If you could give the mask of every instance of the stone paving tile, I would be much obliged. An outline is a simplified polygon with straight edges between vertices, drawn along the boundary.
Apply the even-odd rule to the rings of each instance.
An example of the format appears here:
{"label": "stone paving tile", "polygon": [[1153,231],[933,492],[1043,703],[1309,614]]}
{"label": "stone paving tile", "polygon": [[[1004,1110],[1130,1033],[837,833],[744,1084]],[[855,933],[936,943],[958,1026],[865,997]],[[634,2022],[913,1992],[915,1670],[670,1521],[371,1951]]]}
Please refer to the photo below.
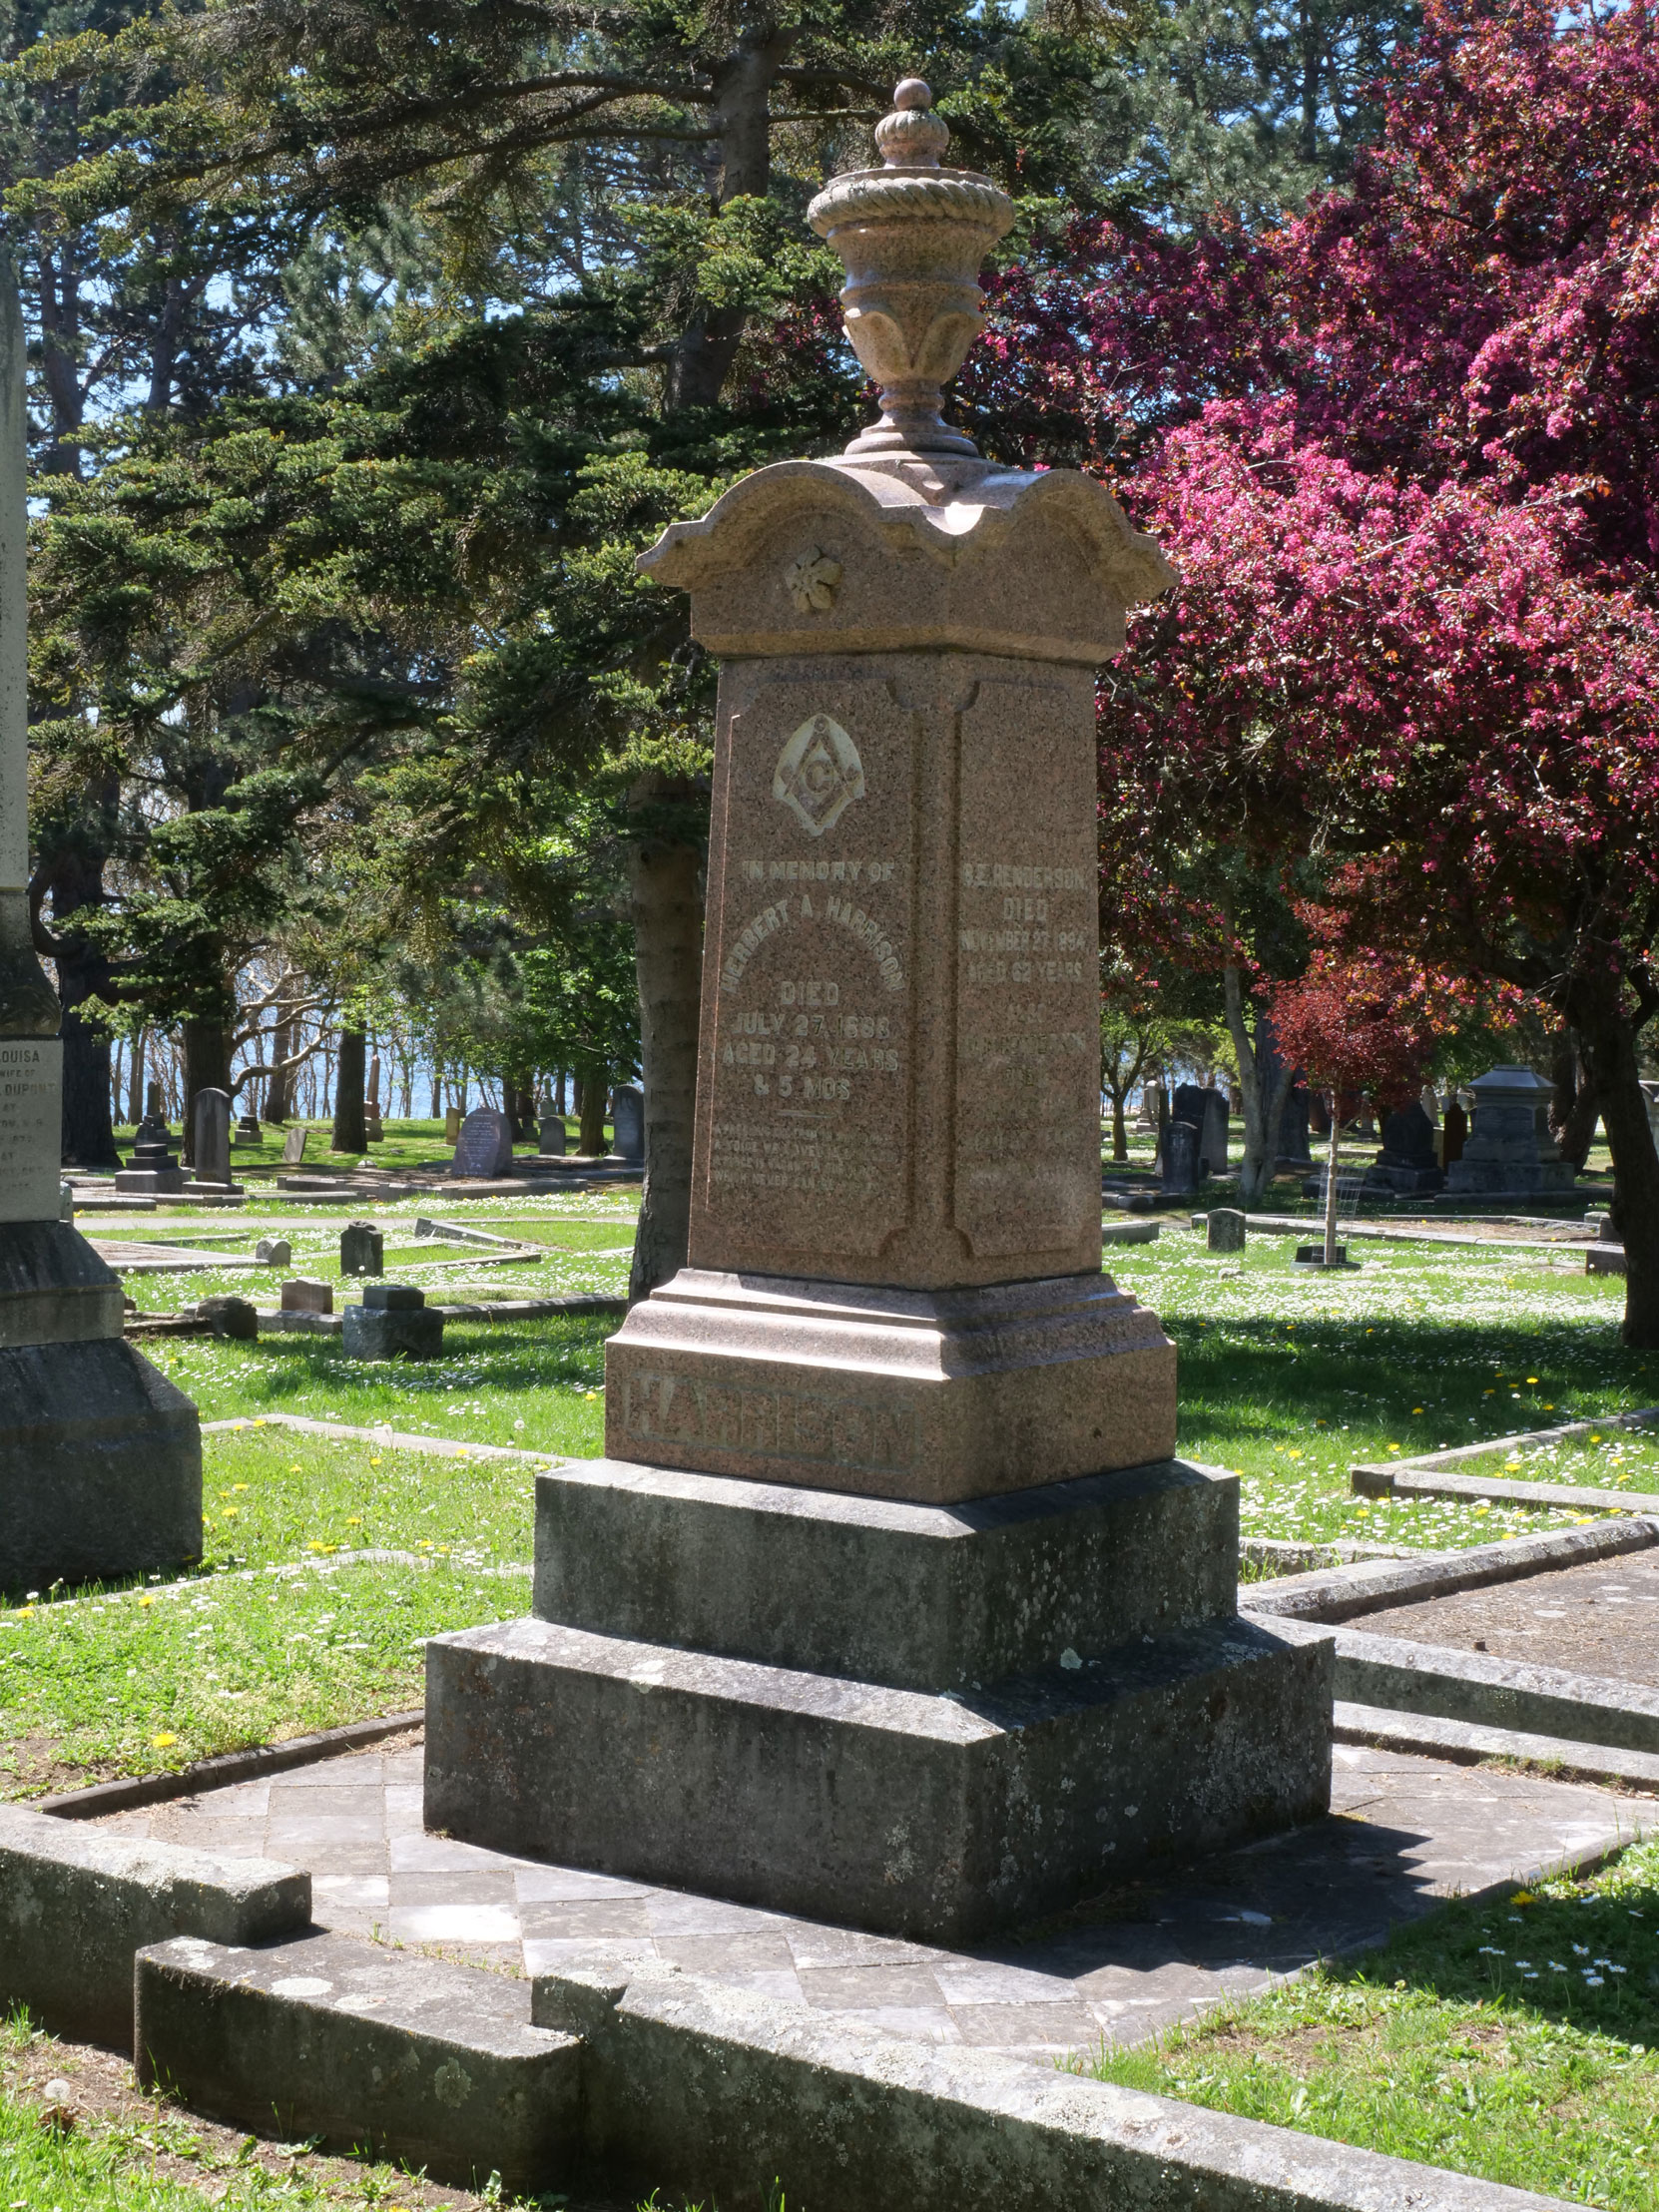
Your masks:
{"label": "stone paving tile", "polygon": [[1336,1749],[1333,1818],[1189,1867],[1142,1876],[1017,1942],[988,1943],[961,1954],[578,1869],[551,1867],[422,1832],[419,1747],[361,1754],[181,1802],[108,1817],[104,1826],[240,1855],[280,1857],[310,1868],[318,1923],[525,1974],[664,1961],[907,2037],[1048,2055],[1152,2034],[1231,1994],[1257,1988],[1323,1954],[1371,1941],[1455,1891],[1475,1891],[1627,1840],[1658,1815],[1647,1804],[1591,1788],[1356,1747]]}

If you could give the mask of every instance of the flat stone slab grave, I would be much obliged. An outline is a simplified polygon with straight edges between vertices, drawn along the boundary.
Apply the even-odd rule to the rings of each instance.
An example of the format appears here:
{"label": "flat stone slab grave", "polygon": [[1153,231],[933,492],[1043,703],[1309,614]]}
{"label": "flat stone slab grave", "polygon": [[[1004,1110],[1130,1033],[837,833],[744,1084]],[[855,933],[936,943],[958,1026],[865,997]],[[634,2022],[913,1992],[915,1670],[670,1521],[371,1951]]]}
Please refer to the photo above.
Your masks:
{"label": "flat stone slab grave", "polygon": [[1585,1676],[1659,1686],[1659,1551],[1643,1551],[1577,1565],[1552,1568],[1524,1579],[1419,1600],[1363,1615],[1356,1625],[1373,1635],[1405,1639],[1422,1644],[1483,1651],[1494,1657],[1527,1661]]}
{"label": "flat stone slab grave", "polygon": [[1455,1893],[1475,1893],[1561,1865],[1596,1859],[1641,1831],[1652,1803],[1591,1787],[1348,1745],[1336,1747],[1333,1818],[1126,1889],[1016,1940],[955,1952],[586,1872],[529,1862],[422,1832],[422,1752],[416,1744],[363,1753],[162,1805],[108,1816],[99,1826],[226,1854],[276,1859],[311,1872],[314,1920],[323,1927],[530,1974],[654,1960],[916,2040],[989,2047],[1036,2059],[1144,2038],[1226,1996],[1256,1990],[1323,1955],[1362,1947]]}

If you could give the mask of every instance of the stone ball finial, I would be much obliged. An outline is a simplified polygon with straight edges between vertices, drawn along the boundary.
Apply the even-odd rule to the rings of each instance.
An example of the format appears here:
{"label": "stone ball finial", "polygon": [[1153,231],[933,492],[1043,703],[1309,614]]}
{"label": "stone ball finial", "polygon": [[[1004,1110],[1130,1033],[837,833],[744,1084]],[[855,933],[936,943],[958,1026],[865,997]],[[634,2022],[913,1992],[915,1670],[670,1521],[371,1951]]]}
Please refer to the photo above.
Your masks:
{"label": "stone ball finial", "polygon": [[893,110],[875,126],[874,139],[886,168],[937,168],[949,144],[950,132],[943,120],[930,113],[932,94],[925,81],[914,77],[902,79],[893,90]]}

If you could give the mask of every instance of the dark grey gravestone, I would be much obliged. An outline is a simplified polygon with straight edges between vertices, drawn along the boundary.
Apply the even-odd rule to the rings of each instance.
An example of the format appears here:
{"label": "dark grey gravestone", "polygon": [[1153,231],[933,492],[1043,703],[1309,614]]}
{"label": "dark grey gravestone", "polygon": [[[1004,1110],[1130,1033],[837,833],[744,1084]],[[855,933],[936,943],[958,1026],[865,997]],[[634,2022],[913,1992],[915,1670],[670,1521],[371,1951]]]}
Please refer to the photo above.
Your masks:
{"label": "dark grey gravestone", "polygon": [[1435,1158],[1435,1129],[1420,1100],[1385,1116],[1382,1128],[1382,1147],[1366,1179],[1373,1186],[1382,1185],[1404,1196],[1436,1192],[1446,1180]]}
{"label": "dark grey gravestone", "polygon": [[256,1262],[263,1265],[285,1267],[291,1264],[292,1253],[290,1241],[284,1239],[262,1238],[257,1243],[255,1253]]}
{"label": "dark grey gravestone", "polygon": [[237,1123],[237,1140],[247,1142],[260,1142],[262,1135],[261,1123],[257,1114],[249,1113],[240,1116]]}
{"label": "dark grey gravestone", "polygon": [[[1576,1170],[1562,1158],[1548,1128],[1547,1113],[1552,1086],[1532,1071],[1518,1066],[1503,1066],[1487,1072],[1470,1086],[1474,1102],[1473,1125],[1459,1155],[1447,1169],[1447,1188],[1457,1194],[1515,1198],[1565,1195],[1572,1190]],[[1453,1124],[1448,1108],[1446,1126],[1448,1138]]]}
{"label": "dark grey gravestone", "polygon": [[1228,1165],[1228,1112],[1226,1098],[1220,1091],[1196,1085],[1180,1085],[1175,1089],[1173,1109],[1176,1120],[1193,1124],[1199,1132],[1199,1173],[1201,1177],[1224,1173]]}
{"label": "dark grey gravestone", "polygon": [[1223,1208],[1210,1210],[1207,1222],[1207,1249],[1213,1252],[1239,1252],[1246,1248],[1246,1215],[1241,1211]]}
{"label": "dark grey gravestone", "polygon": [[231,1185],[231,1101],[228,1093],[215,1087],[198,1091],[193,1102],[194,1145],[194,1178],[197,1183],[227,1187]]}
{"label": "dark grey gravestone", "polygon": [[135,1133],[135,1141],[127,1166],[116,1173],[115,1184],[118,1192],[152,1193],[175,1191],[183,1188],[186,1178],[178,1158],[171,1152],[171,1137],[164,1111],[160,1085],[152,1083],[149,1087],[146,1115]]}
{"label": "dark grey gravestone", "polygon": [[282,1284],[280,1291],[280,1311],[285,1312],[331,1314],[333,1310],[332,1286],[325,1282],[309,1279],[292,1279]]}
{"label": "dark grey gravestone", "polygon": [[461,1128],[450,1172],[456,1178],[495,1180],[510,1173],[512,1164],[512,1139],[511,1122],[504,1112],[488,1107],[480,1107],[467,1114]]}
{"label": "dark grey gravestone", "polygon": [[418,1311],[425,1305],[424,1291],[416,1286],[386,1282],[368,1284],[364,1289],[361,1302],[364,1308],[371,1311]]}
{"label": "dark grey gravestone", "polygon": [[352,1222],[345,1227],[340,1236],[340,1271],[345,1276],[379,1276],[383,1274],[383,1235],[379,1228],[368,1222]]}
{"label": "dark grey gravestone", "polygon": [[1162,1172],[1161,1185],[1163,1192],[1170,1195],[1187,1194],[1196,1189],[1199,1178],[1200,1132],[1193,1123],[1173,1119],[1165,1127],[1161,1149]]}
{"label": "dark grey gravestone", "polygon": [[200,1302],[197,1309],[199,1316],[213,1325],[216,1335],[239,1341],[253,1341],[258,1337],[258,1312],[251,1302],[232,1295],[214,1295]]}
{"label": "dark grey gravestone", "polygon": [[341,1338],[344,1356],[367,1361],[422,1360],[441,1356],[444,1318],[440,1312],[422,1307],[382,1307],[365,1305],[347,1305],[343,1312]]}
{"label": "dark grey gravestone", "polygon": [[613,1157],[634,1164],[643,1164],[645,1159],[645,1137],[643,1092],[637,1085],[625,1085],[616,1087],[612,1099],[613,1129]]}
{"label": "dark grey gravestone", "polygon": [[568,1136],[564,1120],[554,1099],[544,1096],[538,1104],[538,1155],[545,1157],[565,1155],[567,1149]]}

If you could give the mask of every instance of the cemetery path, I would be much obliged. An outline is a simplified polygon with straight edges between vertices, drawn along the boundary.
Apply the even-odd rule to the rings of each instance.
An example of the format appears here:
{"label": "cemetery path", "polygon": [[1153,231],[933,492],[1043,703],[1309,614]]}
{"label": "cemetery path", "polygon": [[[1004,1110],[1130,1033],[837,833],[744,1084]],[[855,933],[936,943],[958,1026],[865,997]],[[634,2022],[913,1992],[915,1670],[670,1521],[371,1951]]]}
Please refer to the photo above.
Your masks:
{"label": "cemetery path", "polygon": [[1564,1863],[1593,1861],[1640,1830],[1647,1804],[1597,1789],[1352,1746],[1337,1746],[1332,1818],[1116,1892],[1015,1941],[958,1953],[589,1872],[543,1865],[428,1834],[422,1829],[422,1752],[418,1745],[375,1750],[156,1807],[112,1815],[99,1825],[239,1856],[267,1856],[310,1869],[318,1924],[517,1972],[657,1959],[914,2039],[997,2047],[1037,2059],[1143,2040],[1223,1998],[1260,1988],[1322,1956],[1365,1946],[1451,1896],[1525,1880]]}
{"label": "cemetery path", "polygon": [[1659,1554],[1638,1552],[1493,1586],[1428,1599],[1365,1616],[1358,1624],[1369,1634],[1486,1652],[1495,1657],[1520,1660],[1585,1676],[1659,1685]]}

